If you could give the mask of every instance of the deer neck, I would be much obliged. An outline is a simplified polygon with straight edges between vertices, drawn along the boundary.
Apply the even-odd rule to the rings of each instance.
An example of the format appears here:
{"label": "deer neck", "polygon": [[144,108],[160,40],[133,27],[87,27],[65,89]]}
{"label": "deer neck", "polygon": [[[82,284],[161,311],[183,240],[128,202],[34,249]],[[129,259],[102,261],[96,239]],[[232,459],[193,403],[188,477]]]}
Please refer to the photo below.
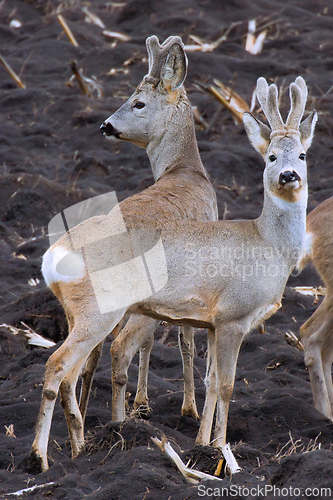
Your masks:
{"label": "deer neck", "polygon": [[298,255],[302,250],[305,243],[306,229],[307,188],[307,187],[305,187],[302,195],[299,200],[292,203],[279,198],[271,193],[265,191],[263,209],[261,215],[256,221],[257,228],[261,236],[268,245],[276,247],[285,258],[289,266],[295,266],[298,260]]}
{"label": "deer neck", "polygon": [[[146,149],[151,165],[155,182],[165,173],[177,166],[186,168],[187,167],[200,173],[205,177],[208,177],[201,160],[196,140],[191,108],[188,104],[185,108],[186,113],[184,113],[182,123],[171,118],[169,127],[165,127],[164,131],[150,142]],[[177,126],[171,126],[172,123],[177,123]]]}

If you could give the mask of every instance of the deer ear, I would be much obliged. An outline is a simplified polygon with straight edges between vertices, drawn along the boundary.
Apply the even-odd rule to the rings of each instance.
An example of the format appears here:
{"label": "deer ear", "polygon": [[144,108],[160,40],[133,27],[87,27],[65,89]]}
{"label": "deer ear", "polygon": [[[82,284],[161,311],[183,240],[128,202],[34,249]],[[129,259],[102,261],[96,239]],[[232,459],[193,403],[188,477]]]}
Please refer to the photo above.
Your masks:
{"label": "deer ear", "polygon": [[316,111],[314,111],[299,125],[299,129],[301,136],[300,140],[306,150],[310,147],[314,134],[315,126],[318,119],[318,116]]}
{"label": "deer ear", "polygon": [[177,43],[171,47],[165,63],[161,71],[161,81],[164,88],[167,89],[174,90],[180,87],[183,83],[186,77],[187,71],[187,58],[185,53],[182,47]]}
{"label": "deer ear", "polygon": [[253,147],[264,157],[266,153],[270,142],[270,137],[271,131],[269,127],[257,119],[250,113],[244,111],[243,116],[243,122],[249,139]]}

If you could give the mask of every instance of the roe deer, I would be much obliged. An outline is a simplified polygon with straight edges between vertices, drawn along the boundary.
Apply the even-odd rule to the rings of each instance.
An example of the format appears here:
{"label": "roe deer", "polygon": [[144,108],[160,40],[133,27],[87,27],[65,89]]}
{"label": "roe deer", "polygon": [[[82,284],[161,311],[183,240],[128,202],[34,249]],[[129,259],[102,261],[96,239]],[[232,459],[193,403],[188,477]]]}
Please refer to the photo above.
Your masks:
{"label": "roe deer", "polygon": [[[69,333],[67,339],[49,359],[46,366],[41,406],[36,427],[36,435],[32,448],[32,456],[40,462],[43,469],[47,468],[47,444],[55,401],[60,387],[66,398],[65,410],[74,457],[84,444],[82,418],[75,399],[75,385],[78,373],[93,348],[99,344],[127,313],[143,314],[156,319],[178,324],[208,328],[209,360],[206,379],[206,399],[197,442],[204,445],[209,444],[216,401],[217,405],[214,445],[223,448],[226,443],[226,430],[229,405],[233,389],[238,354],[242,340],[247,332],[269,317],[279,308],[286,283],[303,247],[306,233],[307,173],[305,154],[312,141],[317,116],[314,112],[300,124],[307,98],[306,83],[299,77],[290,86],[291,107],[286,123],[282,121],[277,102],[277,87],[260,78],[257,84],[257,95],[271,128],[263,124],[249,113],[244,113],[244,124],[251,143],[265,159],[263,209],[258,219],[241,221],[217,221],[213,222],[158,219],[139,213],[131,202],[130,210],[121,205],[122,220],[133,241],[137,238],[145,244],[147,238],[159,235],[158,245],[163,249],[163,258],[151,260],[150,265],[155,272],[152,281],[161,284],[151,295],[128,305],[121,288],[123,281],[113,272],[110,235],[119,233],[117,214],[91,218],[75,227],[49,249],[44,258],[43,271],[47,282],[60,298],[69,318]],[[114,399],[126,383],[126,373],[118,371],[119,361],[126,352],[121,331],[112,345]],[[66,254],[79,263],[77,276],[69,278],[57,273],[59,257]],[[104,235],[105,244],[93,243],[90,236],[97,242]],[[102,301],[96,290],[106,293]],[[134,262],[137,253],[133,249],[131,255]],[[125,418],[121,411],[116,420]],[[123,308],[118,299],[122,293]],[[115,254],[120,250],[113,246]],[[132,279],[141,279],[139,274]]]}
{"label": "roe deer", "polygon": [[320,275],[326,287],[326,293],[323,301],[311,317],[300,327],[300,335],[304,347],[305,363],[309,371],[311,385],[315,408],[333,421],[333,393],[331,369],[333,360],[333,267],[332,263],[333,257],[333,196],[320,204],[307,217],[307,232],[310,240],[306,255],[301,261],[299,267],[303,267],[311,260]]}
{"label": "roe deer", "polygon": [[[155,184],[142,192],[127,199],[120,203],[121,212],[147,216],[160,221],[176,218],[192,220],[218,220],[216,195],[201,161],[196,140],[191,105],[187,98],[183,83],[186,77],[187,61],[181,37],[170,37],[160,46],[157,37],[153,36],[146,40],[149,59],[149,71],[134,93],[117,112],[108,118],[101,127],[103,135],[120,140],[125,140],[145,148],[151,163]],[[128,356],[132,357],[141,346],[138,390],[135,400],[135,406],[148,405],[147,380],[149,356],[152,344],[154,331],[160,320],[145,316],[134,315],[129,318],[124,331],[133,341]],[[198,417],[195,401],[193,373],[193,362],[194,348],[192,327],[183,326],[178,336],[184,365],[184,399],[181,413]],[[79,441],[71,436],[73,426],[78,422],[76,404],[70,400],[75,397],[74,379],[79,375],[83,363],[66,376],[61,386],[60,390],[72,443],[72,453],[75,457],[83,441]],[[91,353],[84,368],[80,399],[80,411],[84,421],[92,380],[103,346],[102,341]],[[51,280],[50,285],[64,307],[69,323],[69,331],[73,326],[71,313],[64,298],[62,290]],[[47,468],[46,450],[47,444],[46,440],[43,446],[43,469]],[[47,257],[48,253],[44,258],[43,271],[47,282]]]}
{"label": "roe deer", "polygon": [[[196,141],[191,108],[183,86],[187,69],[187,58],[180,37],[170,37],[160,46],[157,37],[151,36],[146,42],[149,59],[149,71],[135,92],[116,113],[112,115],[102,124],[101,129],[105,136],[118,140],[124,140],[145,148],[149,157],[156,183],[154,187],[122,203],[129,209],[129,203],[135,203],[136,213],[164,219],[177,218],[191,220],[218,220],[216,195],[210,183],[200,158]],[[138,388],[134,403],[135,408],[148,407],[147,383],[150,354],[153,342],[153,334],[159,323],[155,318],[133,316],[127,323],[123,334],[129,338],[130,348],[125,354],[130,360],[140,347]],[[194,344],[192,327],[182,326],[179,330],[179,342],[183,363],[184,385],[184,396],[181,413],[199,419],[195,401],[193,370]],[[83,371],[80,399],[80,410],[84,421],[93,378],[102,350],[103,342],[94,349],[90,356]]]}

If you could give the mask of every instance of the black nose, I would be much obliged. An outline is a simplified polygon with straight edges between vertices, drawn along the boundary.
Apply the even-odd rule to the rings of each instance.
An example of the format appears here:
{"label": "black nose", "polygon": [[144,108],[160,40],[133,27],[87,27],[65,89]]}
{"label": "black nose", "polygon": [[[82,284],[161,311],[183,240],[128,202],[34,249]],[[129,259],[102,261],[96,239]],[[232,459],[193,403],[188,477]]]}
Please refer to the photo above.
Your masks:
{"label": "black nose", "polygon": [[103,135],[110,136],[114,136],[118,138],[120,138],[119,136],[120,132],[110,123],[108,122],[104,122],[100,127],[100,129]]}
{"label": "black nose", "polygon": [[281,173],[279,177],[279,183],[280,185],[284,185],[289,182],[298,181],[300,180],[300,178],[298,174],[294,171],[286,171],[282,173]]}

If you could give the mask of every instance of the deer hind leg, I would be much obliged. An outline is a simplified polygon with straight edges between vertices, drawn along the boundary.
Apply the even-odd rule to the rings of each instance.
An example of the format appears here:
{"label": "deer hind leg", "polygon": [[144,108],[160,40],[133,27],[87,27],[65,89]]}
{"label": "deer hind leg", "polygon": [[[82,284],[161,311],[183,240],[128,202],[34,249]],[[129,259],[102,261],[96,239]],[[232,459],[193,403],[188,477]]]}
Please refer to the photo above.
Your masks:
{"label": "deer hind leg", "polygon": [[81,371],[82,367],[86,360],[86,357],[75,366],[73,370],[65,376],[60,385],[61,404],[64,410],[65,415],[70,438],[72,453],[72,458],[77,457],[84,444],[84,420],[80,411],[76,398],[76,389],[77,381]]}
{"label": "deer hind leg", "polygon": [[[112,368],[112,396],[113,400],[112,407],[112,417],[113,421],[124,421],[125,417],[125,399],[128,368],[134,356],[140,347],[143,346],[154,332],[160,321],[145,316],[131,315],[126,325],[121,331],[117,337],[113,342],[111,346]],[[148,406],[147,395],[145,399],[144,403]],[[148,364],[145,364],[145,370],[148,370]]]}
{"label": "deer hind leg", "polygon": [[[91,353],[85,365],[81,375],[82,379],[80,395],[80,399],[79,406],[82,417],[84,422],[89,401],[94,375],[99,363],[99,361],[102,355],[105,338],[101,343],[96,346]],[[116,326],[112,332],[114,339],[118,334],[124,323],[124,317]]]}
{"label": "deer hind leg", "polygon": [[332,371],[333,355],[333,322],[331,328],[324,342],[322,350],[322,362],[324,374],[328,396],[330,403],[332,415],[333,415],[333,393],[332,378],[332,374],[331,369]]}
{"label": "deer hind leg", "polygon": [[95,372],[98,366],[99,361],[103,351],[104,340],[96,346],[90,354],[87,360],[81,375],[82,379],[80,394],[79,408],[84,422],[88,405],[91,389]]}
{"label": "deer hind leg", "polygon": [[[105,338],[109,331],[116,325],[124,312],[117,312],[117,316],[113,315],[103,315],[103,320],[94,324],[88,319],[75,324],[64,343],[51,355],[46,364],[45,375],[45,380],[43,388],[41,405],[37,421],[35,437],[31,451],[31,457],[40,467],[44,471],[48,469],[47,450],[49,436],[53,412],[60,385],[67,375],[72,372],[76,374],[76,367],[81,368],[85,360],[94,347]],[[79,412],[76,415],[80,421]],[[71,384],[72,379],[68,380]]]}
{"label": "deer hind leg", "polygon": [[198,420],[199,417],[196,405],[195,396],[194,376],[193,372],[194,346],[194,336],[195,330],[191,327],[179,327],[178,338],[178,342],[182,358],[184,385],[184,397],[181,411],[182,415],[186,415]]}
{"label": "deer hind leg", "polygon": [[211,433],[217,397],[216,390],[216,373],[217,369],[216,362],[215,335],[214,331],[208,330],[207,341],[207,359],[205,383],[206,389],[205,402],[200,426],[196,441],[196,445],[207,445],[210,443]]}
{"label": "deer hind leg", "polygon": [[305,364],[309,371],[311,385],[315,408],[322,413],[328,418],[332,420],[332,412],[327,383],[327,375],[325,376],[323,365],[322,350],[327,336],[332,329],[332,322],[327,317],[327,302],[325,299],[315,312],[301,328],[300,333],[304,348],[304,356]]}
{"label": "deer hind leg", "polygon": [[226,435],[228,414],[230,402],[232,396],[236,371],[237,362],[239,351],[244,335],[244,329],[241,324],[231,323],[217,328],[215,333],[216,339],[215,343],[217,360],[216,359],[217,369],[216,387],[217,395],[217,408],[215,428],[215,433],[214,446],[219,447],[223,447],[226,443]]}

